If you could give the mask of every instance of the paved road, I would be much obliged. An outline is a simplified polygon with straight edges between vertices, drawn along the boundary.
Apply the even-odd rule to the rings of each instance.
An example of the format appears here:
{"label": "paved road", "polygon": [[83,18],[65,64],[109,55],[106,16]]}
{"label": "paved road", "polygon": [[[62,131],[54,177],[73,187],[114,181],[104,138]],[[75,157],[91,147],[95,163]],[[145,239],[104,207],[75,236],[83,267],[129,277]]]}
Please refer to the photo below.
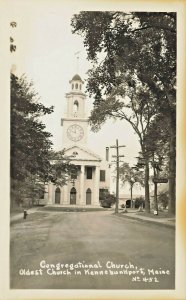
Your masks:
{"label": "paved road", "polygon": [[175,232],[172,228],[168,228],[158,225],[145,223],[135,220],[119,218],[108,211],[101,212],[51,212],[37,212],[32,214],[25,220],[21,220],[11,226],[10,260],[11,288],[32,289],[134,289],[174,289],[174,280]]}

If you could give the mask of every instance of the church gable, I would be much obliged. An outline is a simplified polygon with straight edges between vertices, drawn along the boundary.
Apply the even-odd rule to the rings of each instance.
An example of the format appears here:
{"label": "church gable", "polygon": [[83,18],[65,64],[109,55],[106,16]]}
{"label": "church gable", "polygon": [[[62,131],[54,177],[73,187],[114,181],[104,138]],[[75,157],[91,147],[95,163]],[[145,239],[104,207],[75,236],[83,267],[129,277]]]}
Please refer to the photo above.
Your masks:
{"label": "church gable", "polygon": [[101,157],[98,155],[94,153],[90,150],[86,148],[84,148],[77,146],[71,146],[73,147],[66,148],[65,154],[68,156],[70,156],[74,155],[74,160],[78,160],[91,161],[101,161]]}

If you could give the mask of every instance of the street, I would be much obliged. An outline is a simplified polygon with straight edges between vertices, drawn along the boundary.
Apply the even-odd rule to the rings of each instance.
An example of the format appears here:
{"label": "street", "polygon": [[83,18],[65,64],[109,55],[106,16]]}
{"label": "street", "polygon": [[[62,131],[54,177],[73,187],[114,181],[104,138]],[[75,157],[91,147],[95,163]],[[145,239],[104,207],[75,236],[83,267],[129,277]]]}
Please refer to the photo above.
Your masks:
{"label": "street", "polygon": [[26,220],[21,220],[11,225],[10,230],[10,287],[14,289],[174,289],[175,255],[175,231],[171,228],[169,228],[159,225],[122,218],[118,218],[112,211],[100,211],[96,212],[36,212],[28,216]]}

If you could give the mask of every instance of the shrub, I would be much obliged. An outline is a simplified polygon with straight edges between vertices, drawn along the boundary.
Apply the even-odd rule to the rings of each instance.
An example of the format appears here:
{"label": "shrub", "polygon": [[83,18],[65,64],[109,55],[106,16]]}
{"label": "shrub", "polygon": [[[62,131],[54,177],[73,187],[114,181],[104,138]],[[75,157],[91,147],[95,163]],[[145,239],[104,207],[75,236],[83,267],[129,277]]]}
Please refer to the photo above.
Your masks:
{"label": "shrub", "polygon": [[115,205],[116,199],[116,197],[112,194],[111,194],[108,192],[106,192],[100,201],[101,206],[104,207],[108,207],[108,208],[112,206],[114,203]]}
{"label": "shrub", "polygon": [[145,205],[145,200],[143,196],[139,196],[141,197],[136,197],[135,200],[135,208],[139,208],[139,207],[143,206],[144,209]]}
{"label": "shrub", "polygon": [[169,199],[168,195],[168,191],[164,192],[160,192],[158,196],[158,201],[163,207],[163,209],[166,209],[168,205],[168,201]]}

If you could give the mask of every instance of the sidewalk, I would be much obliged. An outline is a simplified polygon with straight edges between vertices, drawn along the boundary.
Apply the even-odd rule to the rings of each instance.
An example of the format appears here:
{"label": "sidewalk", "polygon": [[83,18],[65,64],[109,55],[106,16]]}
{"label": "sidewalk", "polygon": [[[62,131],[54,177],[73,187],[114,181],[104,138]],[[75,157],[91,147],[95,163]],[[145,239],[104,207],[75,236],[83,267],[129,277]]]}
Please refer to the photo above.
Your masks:
{"label": "sidewalk", "polygon": [[[18,213],[14,215],[11,215],[10,213],[10,223],[11,223],[18,220],[23,219],[23,212],[19,212],[21,213]],[[27,210],[28,215],[29,214],[34,213],[40,208],[38,207],[33,207]]]}
{"label": "sidewalk", "polygon": [[132,209],[128,208],[126,212],[120,210],[117,216],[125,218],[135,219],[144,222],[148,222],[156,224],[170,227],[175,228],[175,217],[161,216],[161,211],[159,215],[153,215],[153,213],[152,212],[148,214],[143,211],[144,212],[140,212],[137,210]]}

